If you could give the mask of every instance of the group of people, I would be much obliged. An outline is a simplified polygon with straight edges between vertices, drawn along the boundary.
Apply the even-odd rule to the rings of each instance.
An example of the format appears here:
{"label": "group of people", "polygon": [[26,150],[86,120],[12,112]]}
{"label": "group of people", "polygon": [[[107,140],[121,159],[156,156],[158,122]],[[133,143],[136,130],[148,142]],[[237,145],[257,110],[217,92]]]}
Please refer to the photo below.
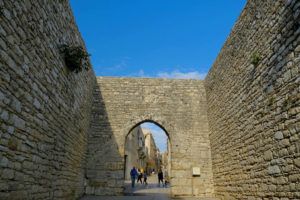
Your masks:
{"label": "group of people", "polygon": [[[145,184],[145,185],[149,184],[147,182],[147,175],[142,169],[138,169],[138,170],[134,167],[133,167],[130,172],[131,179],[131,183],[132,189],[135,185],[135,181],[137,178],[137,183],[140,182],[141,184]],[[143,182],[142,180],[143,178]]]}
{"label": "group of people", "polygon": [[[147,173],[142,170],[144,169],[138,169],[138,170],[134,167],[133,167],[130,172],[131,180],[131,185],[133,189],[135,186],[135,182],[137,179],[137,183],[139,182],[146,185],[148,184],[147,181]],[[163,186],[167,186],[168,182],[166,178],[164,183],[164,176],[162,170],[159,170],[158,174],[158,186],[159,184],[159,187],[161,182]],[[143,182],[142,180],[143,178]]]}

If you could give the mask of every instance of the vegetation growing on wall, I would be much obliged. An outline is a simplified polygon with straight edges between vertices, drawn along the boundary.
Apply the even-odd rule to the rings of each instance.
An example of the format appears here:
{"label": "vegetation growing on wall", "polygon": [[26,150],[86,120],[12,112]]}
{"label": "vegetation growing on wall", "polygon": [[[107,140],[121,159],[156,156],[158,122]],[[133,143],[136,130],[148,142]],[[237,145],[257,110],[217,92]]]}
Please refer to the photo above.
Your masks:
{"label": "vegetation growing on wall", "polygon": [[90,63],[88,59],[90,55],[85,51],[83,47],[79,46],[75,46],[63,45],[61,49],[64,56],[65,62],[68,69],[77,73],[82,71],[83,69],[88,70],[91,68]]}
{"label": "vegetation growing on wall", "polygon": [[252,63],[255,67],[258,66],[258,65],[261,60],[261,56],[258,52],[254,52],[251,57],[251,65]]}

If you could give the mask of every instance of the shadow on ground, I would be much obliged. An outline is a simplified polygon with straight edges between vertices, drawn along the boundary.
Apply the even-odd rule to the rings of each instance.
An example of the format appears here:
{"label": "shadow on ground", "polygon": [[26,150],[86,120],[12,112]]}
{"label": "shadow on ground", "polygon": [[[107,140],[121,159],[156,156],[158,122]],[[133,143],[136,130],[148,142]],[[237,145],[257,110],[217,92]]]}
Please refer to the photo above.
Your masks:
{"label": "shadow on ground", "polygon": [[158,186],[158,185],[155,181],[155,177],[150,177],[148,185],[144,185],[139,183],[136,184],[134,188],[131,188],[131,186],[130,181],[125,182],[125,185],[124,196],[97,196],[99,197],[91,196],[86,196],[80,200],[218,200],[214,198],[207,198],[185,197],[181,197],[171,198],[170,195],[170,186],[164,187],[162,185]]}

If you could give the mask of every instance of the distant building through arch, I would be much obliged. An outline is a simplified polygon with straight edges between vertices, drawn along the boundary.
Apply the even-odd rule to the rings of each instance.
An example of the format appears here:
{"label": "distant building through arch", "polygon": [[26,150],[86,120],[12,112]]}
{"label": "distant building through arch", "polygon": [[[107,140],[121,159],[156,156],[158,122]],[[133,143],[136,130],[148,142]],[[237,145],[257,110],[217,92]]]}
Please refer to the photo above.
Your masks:
{"label": "distant building through arch", "polygon": [[[125,180],[130,180],[130,171],[134,166],[138,169],[143,173],[150,175],[154,172],[157,173],[160,169],[167,173],[165,174],[170,174],[170,159],[168,158],[164,160],[164,164],[162,159],[163,155],[170,157],[170,152],[168,152],[170,144],[169,139],[166,132],[162,130],[160,125],[153,125],[156,126],[163,131],[159,133],[166,135],[166,138],[159,138],[165,141],[167,147],[166,152],[162,152],[159,148],[157,142],[161,141],[155,141],[154,136],[153,137],[154,132],[148,128],[143,127],[143,124],[150,121],[145,121],[147,122],[140,123],[133,128],[126,137],[125,143],[124,168],[124,174]],[[159,124],[157,123],[150,122],[154,124]]]}

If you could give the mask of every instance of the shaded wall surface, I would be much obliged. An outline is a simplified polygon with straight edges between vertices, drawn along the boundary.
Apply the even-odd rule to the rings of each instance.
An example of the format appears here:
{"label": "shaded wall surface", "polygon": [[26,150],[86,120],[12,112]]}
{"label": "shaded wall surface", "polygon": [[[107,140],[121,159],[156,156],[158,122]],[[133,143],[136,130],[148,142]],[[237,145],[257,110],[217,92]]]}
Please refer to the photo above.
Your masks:
{"label": "shaded wall surface", "polygon": [[84,71],[78,74],[68,71],[59,49],[62,44],[80,45],[85,47],[74,21],[68,1],[54,0],[37,1],[33,0],[18,1],[8,0],[0,1],[0,143],[0,199],[75,199],[84,192],[84,168],[87,139],[87,130],[89,126],[89,116],[91,101],[92,85],[95,81],[93,71]]}
{"label": "shaded wall surface", "polygon": [[209,122],[211,132],[210,136],[212,155],[215,190],[216,195],[224,199],[265,199],[269,198],[282,199],[300,199],[300,145],[299,141],[300,131],[300,78],[299,74],[300,62],[300,2],[296,0],[283,1],[263,0],[249,0],[237,23],[214,64],[205,81],[207,97]]}
{"label": "shaded wall surface", "polygon": [[144,145],[143,148],[140,144],[140,135],[142,134],[142,130],[140,126],[137,126],[128,134],[125,142],[124,163],[125,167],[124,171],[125,179],[127,180],[131,180],[131,177],[130,172],[133,167],[135,167],[137,170],[141,168],[145,168],[144,164],[141,163],[140,152],[138,152],[144,150]]}
{"label": "shaded wall surface", "polygon": [[[109,78],[97,77],[97,85],[94,90],[94,100],[92,112],[91,128],[89,134],[87,173],[88,183],[87,194],[103,195],[106,194],[120,194],[123,192],[124,176],[124,147],[126,137],[130,130],[138,124],[144,121],[150,121],[158,123],[169,134],[171,146],[171,175],[172,193],[174,196],[181,195],[213,196],[213,188],[208,125],[206,110],[206,99],[203,81],[193,80],[140,79],[138,78]],[[192,167],[200,167],[201,171],[201,177],[192,177]]]}

